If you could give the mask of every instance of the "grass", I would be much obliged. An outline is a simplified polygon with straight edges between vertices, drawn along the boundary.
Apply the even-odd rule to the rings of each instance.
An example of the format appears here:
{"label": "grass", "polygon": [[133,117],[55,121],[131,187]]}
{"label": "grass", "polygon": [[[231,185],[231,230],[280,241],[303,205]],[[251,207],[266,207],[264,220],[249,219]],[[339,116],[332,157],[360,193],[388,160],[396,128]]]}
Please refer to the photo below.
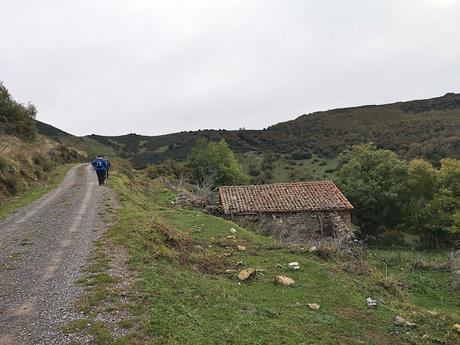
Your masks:
{"label": "grass", "polygon": [[[258,235],[227,220],[175,205],[175,193],[158,183],[148,182],[141,177],[134,179],[115,174],[109,183],[118,192],[122,205],[117,214],[118,223],[106,233],[112,242],[127,247],[131,257],[130,267],[138,272],[138,282],[131,287],[132,307],[136,315],[136,322],[121,325],[129,329],[129,334],[119,341],[130,339],[131,343],[174,344],[420,344],[458,344],[460,337],[452,331],[452,325],[460,320],[459,293],[448,289],[449,273],[437,271],[410,272],[410,258],[399,270],[397,264],[388,264],[397,253],[393,251],[381,251],[364,262],[357,262],[331,251],[329,260],[324,260],[300,246],[282,245],[268,237]],[[237,270],[247,267],[260,269],[252,281],[241,283],[236,278]],[[274,276],[287,275],[295,280],[294,286],[282,287],[273,285]],[[396,314],[416,323],[417,327],[409,329],[393,325]],[[368,309],[365,302],[367,297],[377,299],[380,304],[376,310]],[[286,264],[297,260],[302,268],[298,271],[289,271]],[[308,308],[307,303],[318,303],[321,307],[317,312]],[[227,238],[232,227],[236,229],[235,240]],[[236,251],[236,245],[246,245],[246,251]],[[104,279],[95,285],[106,286],[111,283]],[[419,253],[428,263],[431,259],[429,254]],[[402,279],[408,288],[400,288],[398,284]],[[443,295],[443,303],[438,302]]]}
{"label": "grass", "polygon": [[65,165],[61,165],[53,169],[48,175],[47,181],[37,187],[31,189],[17,196],[12,197],[8,197],[5,201],[0,204],[0,221],[2,221],[11,214],[23,207],[29,204],[43,196],[56,187],[61,183],[69,169],[71,168],[72,164],[67,164]]}

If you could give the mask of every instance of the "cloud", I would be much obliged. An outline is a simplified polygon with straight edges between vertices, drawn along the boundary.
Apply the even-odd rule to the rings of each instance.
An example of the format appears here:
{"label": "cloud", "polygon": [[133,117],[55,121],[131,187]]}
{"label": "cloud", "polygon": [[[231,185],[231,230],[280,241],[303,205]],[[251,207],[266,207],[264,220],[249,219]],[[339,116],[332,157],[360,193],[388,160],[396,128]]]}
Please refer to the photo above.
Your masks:
{"label": "cloud", "polygon": [[0,77],[20,101],[33,101],[39,109],[39,119],[76,134],[120,134],[130,132],[153,134],[202,128],[262,128],[280,121],[285,121],[304,113],[336,107],[437,96],[450,91],[458,91],[460,75],[455,72],[460,56],[460,48],[456,43],[458,37],[460,8],[458,1],[435,0],[381,1],[354,0],[346,1],[256,1],[159,1],[83,0],[78,2],[52,0],[32,2],[23,0],[3,0],[0,4],[0,28],[4,34],[0,36]]}

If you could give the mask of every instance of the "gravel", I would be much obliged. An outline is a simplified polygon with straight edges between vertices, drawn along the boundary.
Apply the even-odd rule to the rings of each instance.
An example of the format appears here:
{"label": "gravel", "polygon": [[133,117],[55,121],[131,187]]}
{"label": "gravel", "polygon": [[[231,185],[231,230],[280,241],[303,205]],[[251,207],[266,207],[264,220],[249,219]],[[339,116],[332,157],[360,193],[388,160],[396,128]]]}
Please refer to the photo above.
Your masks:
{"label": "gravel", "polygon": [[104,202],[113,198],[113,192],[105,186],[98,186],[96,176],[90,165],[81,164],[71,169],[59,187],[31,205],[20,210],[0,224],[0,345],[21,344],[65,344],[70,342],[69,336],[59,331],[61,325],[74,318],[73,303],[82,292],[75,282],[86,262],[94,241],[105,228],[99,213],[102,209]]}

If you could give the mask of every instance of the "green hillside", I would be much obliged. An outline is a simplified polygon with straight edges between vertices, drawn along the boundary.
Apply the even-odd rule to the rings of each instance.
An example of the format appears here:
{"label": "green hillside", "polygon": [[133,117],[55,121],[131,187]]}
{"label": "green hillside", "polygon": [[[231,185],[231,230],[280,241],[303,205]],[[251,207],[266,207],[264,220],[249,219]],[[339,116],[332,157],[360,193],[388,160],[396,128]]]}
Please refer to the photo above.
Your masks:
{"label": "green hillside", "polygon": [[[308,245],[283,244],[219,217],[177,205],[175,189],[145,178],[141,171],[129,177],[115,173],[110,183],[120,197],[121,205],[117,212],[117,222],[98,243],[98,248],[85,275],[78,280],[88,291],[77,303],[77,311],[84,312],[84,317],[68,324],[65,331],[92,335],[96,344],[370,344],[458,344],[459,336],[452,328],[459,319],[459,297],[451,286],[452,274],[436,267],[446,261],[447,253],[395,250],[362,251],[358,259],[341,253],[334,245],[320,245],[314,253]],[[120,298],[119,281],[110,275],[110,256],[107,249],[117,245],[123,246],[129,253],[129,265],[138,278],[127,285]],[[238,272],[246,268],[258,269],[255,278],[242,282],[237,279]],[[296,282],[290,286],[276,286],[273,278],[285,274]],[[114,325],[108,320],[122,310],[126,318]],[[378,309],[368,308],[365,301],[369,296],[379,301]],[[395,325],[397,315],[416,325]],[[299,271],[288,270],[287,264],[293,261],[300,263]],[[120,336],[113,332],[114,327],[123,327],[126,331]],[[318,311],[308,307],[312,302],[319,305]]]}
{"label": "green hillside", "polygon": [[137,168],[168,159],[184,160],[197,138],[204,137],[214,140],[225,139],[236,153],[255,152],[259,154],[269,151],[282,154],[290,154],[298,148],[329,158],[334,158],[341,152],[354,144],[373,142],[379,147],[394,150],[404,158],[422,157],[436,164],[444,157],[460,158],[460,94],[449,93],[442,97],[383,105],[373,105],[324,111],[301,116],[294,120],[278,124],[263,130],[207,130],[183,132],[151,137],[134,134],[110,137],[94,135],[88,137],[110,147],[122,157],[130,159]]}

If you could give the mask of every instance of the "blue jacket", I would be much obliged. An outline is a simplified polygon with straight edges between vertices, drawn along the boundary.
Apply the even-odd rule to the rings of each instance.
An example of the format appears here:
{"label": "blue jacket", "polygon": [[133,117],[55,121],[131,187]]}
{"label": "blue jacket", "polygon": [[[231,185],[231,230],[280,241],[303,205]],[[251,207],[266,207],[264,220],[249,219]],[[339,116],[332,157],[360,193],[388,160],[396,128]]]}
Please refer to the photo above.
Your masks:
{"label": "blue jacket", "polygon": [[105,159],[101,158],[95,158],[91,163],[91,164],[96,171],[104,171],[108,170],[108,163]]}

